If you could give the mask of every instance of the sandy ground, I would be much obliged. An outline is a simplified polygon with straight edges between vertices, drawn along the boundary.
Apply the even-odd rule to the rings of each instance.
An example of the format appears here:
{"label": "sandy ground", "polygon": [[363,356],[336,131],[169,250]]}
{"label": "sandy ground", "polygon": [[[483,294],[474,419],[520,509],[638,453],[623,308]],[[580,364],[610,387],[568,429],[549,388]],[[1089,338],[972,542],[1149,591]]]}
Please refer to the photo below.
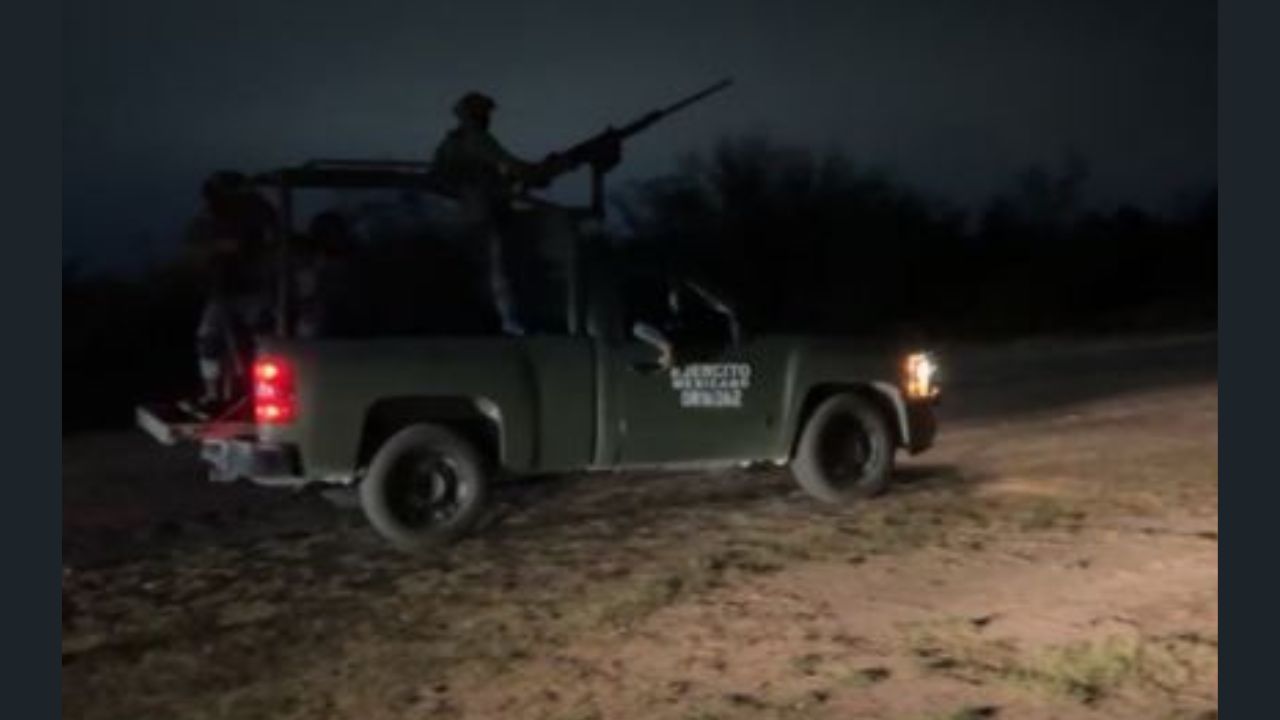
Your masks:
{"label": "sandy ground", "polygon": [[64,443],[64,560],[63,703],[68,718],[673,718],[1217,718],[1217,395],[1214,340],[1054,352],[1016,347],[965,355],[961,368],[1019,367],[1002,383],[993,369],[949,395],[938,447],[917,458],[903,460],[890,494],[855,506],[832,508],[812,503],[778,470],[541,479],[507,489],[484,533],[428,560],[402,557],[384,548],[356,513],[337,510],[315,496],[203,484],[188,453],[161,452],[133,433],[68,438]]}

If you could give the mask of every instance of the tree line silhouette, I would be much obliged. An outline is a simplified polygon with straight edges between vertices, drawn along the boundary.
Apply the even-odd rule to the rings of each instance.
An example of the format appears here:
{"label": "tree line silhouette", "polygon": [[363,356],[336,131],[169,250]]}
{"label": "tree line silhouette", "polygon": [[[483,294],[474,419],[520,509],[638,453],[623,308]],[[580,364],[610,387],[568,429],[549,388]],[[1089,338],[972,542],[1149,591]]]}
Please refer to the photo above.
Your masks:
{"label": "tree line silhouette", "polygon": [[860,334],[906,329],[936,337],[987,337],[1213,326],[1216,318],[1217,191],[1207,193],[1175,218],[1158,217],[1128,204],[1111,211],[1085,210],[1080,200],[1088,169],[1080,158],[1068,156],[1061,169],[1029,168],[1018,177],[1013,188],[971,213],[929,198],[836,152],[821,156],[754,138],[723,141],[708,154],[689,156],[675,173],[637,184],[618,202],[631,241],[662,261],[718,280],[738,302],[748,323],[760,331],[799,331]]}

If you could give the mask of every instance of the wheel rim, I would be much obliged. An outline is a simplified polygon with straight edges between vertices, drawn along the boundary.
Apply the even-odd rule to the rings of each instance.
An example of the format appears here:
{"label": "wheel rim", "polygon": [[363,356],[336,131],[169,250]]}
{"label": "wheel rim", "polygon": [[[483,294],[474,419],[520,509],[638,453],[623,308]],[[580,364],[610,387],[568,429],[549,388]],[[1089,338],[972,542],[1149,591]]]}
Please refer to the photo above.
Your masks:
{"label": "wheel rim", "polygon": [[875,449],[871,437],[857,417],[846,412],[832,416],[819,437],[818,456],[823,471],[834,484],[845,486],[855,485],[867,475],[875,460]]}
{"label": "wheel rim", "polygon": [[447,524],[463,510],[469,495],[468,486],[462,479],[456,461],[452,458],[438,453],[422,452],[408,454],[397,463],[390,474],[387,489],[390,509],[398,521],[409,528],[424,529]]}

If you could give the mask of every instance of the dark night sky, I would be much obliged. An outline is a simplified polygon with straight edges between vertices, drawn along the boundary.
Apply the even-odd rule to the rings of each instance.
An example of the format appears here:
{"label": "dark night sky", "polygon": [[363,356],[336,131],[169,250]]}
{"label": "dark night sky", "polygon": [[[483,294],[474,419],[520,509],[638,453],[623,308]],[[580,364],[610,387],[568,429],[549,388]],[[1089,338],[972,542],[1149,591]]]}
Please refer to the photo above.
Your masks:
{"label": "dark night sky", "polygon": [[200,179],[214,167],[257,169],[319,157],[425,157],[450,123],[449,105],[464,89],[482,89],[500,100],[494,129],[510,148],[532,158],[729,74],[739,81],[732,90],[646,133],[629,146],[622,179],[669,170],[678,153],[708,146],[723,133],[764,132],[782,141],[843,149],[925,190],[971,203],[1004,186],[1028,162],[1054,163],[1070,147],[1084,155],[1091,165],[1090,198],[1098,204],[1129,200],[1163,210],[1179,192],[1202,189],[1216,182],[1216,4],[1204,1],[1120,2],[696,2],[664,0],[628,4],[591,2],[470,3],[311,0],[296,2],[65,1],[64,255],[121,265],[146,233],[157,255],[175,247],[175,230],[195,206]]}

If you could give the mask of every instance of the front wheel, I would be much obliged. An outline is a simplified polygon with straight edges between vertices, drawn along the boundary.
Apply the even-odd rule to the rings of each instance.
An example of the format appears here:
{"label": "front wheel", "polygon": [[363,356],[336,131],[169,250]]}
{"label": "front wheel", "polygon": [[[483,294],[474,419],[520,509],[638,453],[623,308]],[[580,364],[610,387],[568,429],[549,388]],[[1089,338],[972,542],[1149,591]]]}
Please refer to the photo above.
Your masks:
{"label": "front wheel", "polygon": [[490,474],[482,456],[471,443],[447,428],[430,424],[415,424],[400,430],[386,441],[374,456],[359,490],[362,509],[375,530],[399,549],[409,552],[419,552],[454,541],[474,527],[483,512],[488,493]]}
{"label": "front wheel", "polygon": [[892,470],[895,449],[892,432],[883,412],[866,398],[852,394],[842,394],[827,399],[818,406],[803,429],[791,466],[792,472],[799,485],[812,497],[827,503],[840,503],[881,493],[887,488]]}

